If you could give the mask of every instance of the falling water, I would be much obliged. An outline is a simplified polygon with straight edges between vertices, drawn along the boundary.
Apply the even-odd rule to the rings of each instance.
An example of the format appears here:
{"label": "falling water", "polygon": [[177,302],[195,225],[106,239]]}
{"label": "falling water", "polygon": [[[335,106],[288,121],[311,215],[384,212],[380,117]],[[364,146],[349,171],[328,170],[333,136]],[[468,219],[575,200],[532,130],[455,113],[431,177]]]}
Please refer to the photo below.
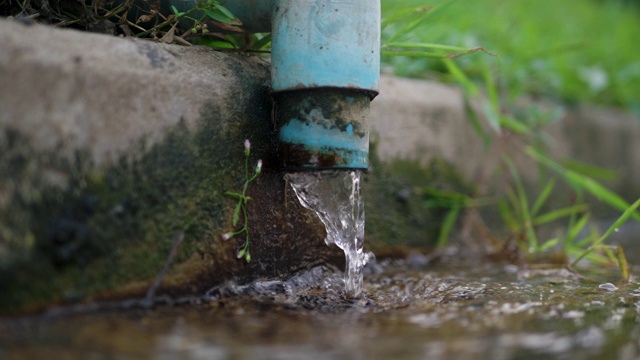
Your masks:
{"label": "falling water", "polygon": [[287,179],[291,184],[299,200],[304,207],[314,211],[325,225],[327,234],[325,241],[327,245],[335,244],[344,251],[346,260],[345,279],[345,286],[348,296],[358,297],[362,291],[363,275],[362,269],[368,260],[369,256],[363,253],[364,231],[365,216],[363,200],[360,193],[361,175],[359,171],[344,171],[305,172],[288,174]]}

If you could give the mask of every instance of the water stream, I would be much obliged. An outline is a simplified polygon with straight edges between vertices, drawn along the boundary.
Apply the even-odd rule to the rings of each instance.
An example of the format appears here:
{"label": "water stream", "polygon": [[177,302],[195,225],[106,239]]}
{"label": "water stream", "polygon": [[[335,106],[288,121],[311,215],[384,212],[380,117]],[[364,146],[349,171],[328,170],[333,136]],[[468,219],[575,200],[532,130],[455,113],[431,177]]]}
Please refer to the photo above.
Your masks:
{"label": "water stream", "polygon": [[344,251],[346,260],[345,279],[345,289],[348,296],[357,297],[361,294],[363,279],[362,270],[371,255],[363,253],[365,215],[364,210],[364,204],[361,194],[361,172],[355,170],[343,171],[304,172],[287,174],[287,179],[291,184],[299,200],[304,207],[315,212],[326,227],[327,236],[325,242],[329,245],[334,244]]}

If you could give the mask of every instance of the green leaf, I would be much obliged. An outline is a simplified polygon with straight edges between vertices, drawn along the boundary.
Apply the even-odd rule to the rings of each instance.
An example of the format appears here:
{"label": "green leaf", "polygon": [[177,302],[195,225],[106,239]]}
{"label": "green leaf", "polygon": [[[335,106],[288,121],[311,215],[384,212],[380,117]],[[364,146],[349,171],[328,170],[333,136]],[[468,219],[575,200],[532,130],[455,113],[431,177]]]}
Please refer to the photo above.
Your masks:
{"label": "green leaf", "polygon": [[[481,47],[468,48],[429,43],[389,43],[382,46],[381,50],[384,55],[416,57],[451,59],[479,52],[483,52],[493,56],[497,56],[496,55]],[[452,54],[451,51],[458,51]],[[426,50],[435,50],[433,51],[424,51]]]}
{"label": "green leaf", "polygon": [[220,4],[216,4],[215,6],[217,10],[218,10],[224,15],[230,19],[235,19],[236,17],[235,15],[230,12],[227,8]]}
{"label": "green leaf", "polygon": [[599,246],[598,249],[602,249],[605,253],[609,259],[611,263],[618,264],[616,257],[611,250],[612,246]]}
{"label": "green leaf", "polygon": [[528,252],[538,252],[538,241],[529,209],[528,201],[520,175],[512,160],[506,156],[502,158],[508,166],[515,183],[517,192],[519,206],[528,242]]}
{"label": "green leaf", "polygon": [[243,202],[238,202],[234,210],[232,223],[234,227],[236,226],[239,220],[239,213],[243,204],[241,203]]}
{"label": "green leaf", "polygon": [[416,13],[427,12],[429,11],[434,7],[430,6],[421,6],[416,8],[404,9],[398,12],[383,20],[381,24],[381,28],[383,29],[390,24],[396,22],[400,20]]}
{"label": "green leaf", "polygon": [[[583,249],[589,244],[593,244],[594,243],[600,238],[601,234],[599,230],[596,226],[592,225],[588,234],[586,237],[576,242],[575,243],[576,246],[582,250]],[[573,239],[570,240],[573,241]]]}
{"label": "green leaf", "polygon": [[174,5],[171,5],[171,7],[173,11],[176,16],[180,16],[181,14],[178,10]]}
{"label": "green leaf", "polygon": [[500,125],[505,128],[507,128],[512,131],[521,134],[527,134],[531,133],[531,130],[526,124],[511,117],[500,114]]}
{"label": "green leaf", "polygon": [[[604,266],[612,264],[608,257],[601,254],[597,252],[590,252],[585,258],[590,262],[594,264],[598,264]],[[575,257],[579,255],[584,249],[573,246],[568,248],[567,252],[570,257]]]}
{"label": "green leaf", "polygon": [[573,171],[577,173],[585,175],[595,179],[598,179],[602,181],[615,181],[618,177],[618,172],[601,167],[581,162],[571,159],[567,159],[562,162],[562,165],[568,169]]}
{"label": "green leaf", "polygon": [[554,210],[534,218],[532,223],[535,225],[540,225],[560,219],[564,217],[570,216],[574,214],[583,212],[588,210],[588,205],[582,204],[575,205]]}
{"label": "green leaf", "polygon": [[445,59],[448,57],[444,54],[435,53],[431,52],[413,51],[389,50],[381,50],[381,55],[400,56],[410,57],[425,58],[432,58]]}
{"label": "green leaf", "polygon": [[539,248],[539,252],[543,252],[554,247],[560,242],[560,238],[555,238],[548,240],[542,244]]}
{"label": "green leaf", "polygon": [[498,202],[498,209],[503,221],[507,226],[511,232],[516,233],[520,231],[520,227],[518,222],[514,216],[511,210],[507,204],[503,199]]}
{"label": "green leaf", "polygon": [[271,33],[269,33],[264,36],[256,41],[252,44],[252,48],[255,50],[260,50],[266,47],[271,43],[272,37]]}
{"label": "green leaf", "polygon": [[585,250],[572,262],[571,267],[575,266],[578,262],[592,251],[595,247],[599,245],[613,233],[617,229],[625,223],[628,219],[634,215],[636,210],[640,205],[640,198],[638,200],[624,211],[624,212],[609,228],[595,243]]}
{"label": "green leaf", "polygon": [[[589,213],[585,213],[576,223],[571,225],[567,230],[567,233],[565,239],[565,245],[573,243],[573,242],[582,231],[588,222],[590,217]],[[592,238],[596,238],[593,235]]]}
{"label": "green leaf", "polygon": [[[409,33],[422,24],[429,18],[443,10],[447,6],[451,4],[454,0],[445,0],[444,2],[438,5],[428,9],[428,11],[420,14],[415,20],[410,22],[403,27],[397,32],[389,38],[388,43],[390,43],[403,36]],[[415,10],[421,9],[420,7]]]}
{"label": "green leaf", "polygon": [[469,79],[461,68],[457,66],[453,60],[449,59],[443,59],[442,61],[456,81],[461,85],[463,89],[469,96],[474,97],[478,95],[479,93],[478,87]]}
{"label": "green leaf", "polygon": [[512,188],[508,188],[506,191],[507,198],[509,202],[510,208],[512,212],[521,223],[523,219],[520,209],[519,202],[519,201]]}
{"label": "green leaf", "polygon": [[618,266],[621,272],[622,277],[626,281],[628,281],[630,276],[630,268],[622,246],[617,246],[616,249],[616,257],[618,262]]}
{"label": "green leaf", "polygon": [[495,132],[500,133],[501,129],[501,125],[500,114],[496,112],[496,109],[488,102],[482,102],[482,108],[490,126]]}
{"label": "green leaf", "polygon": [[486,131],[485,131],[480,123],[478,116],[475,110],[471,104],[469,100],[467,94],[464,97],[464,105],[466,117],[471,125],[476,134],[483,140],[484,149],[487,150],[492,142],[492,138],[490,134]]}
{"label": "green leaf", "polygon": [[390,43],[386,43],[383,48],[403,48],[426,49],[430,49],[450,51],[466,51],[470,49],[463,47],[446,45],[430,43],[425,43],[403,42],[394,42]]}
{"label": "green leaf", "polygon": [[470,197],[462,193],[454,191],[444,191],[436,188],[430,187],[426,187],[421,190],[424,194],[432,196],[436,198],[449,199],[451,203],[461,204],[465,204],[473,200]]}
{"label": "green leaf", "polygon": [[[537,150],[529,146],[526,149],[526,153],[537,161],[560,174],[569,184],[578,189],[583,189],[596,197],[602,201],[619,210],[624,211],[629,208],[630,204],[617,194],[611,191],[591,178],[585,175],[579,174],[562,166]],[[640,221],[640,214],[633,212],[630,216],[639,221]]]}
{"label": "green leaf", "polygon": [[531,211],[532,216],[536,216],[544,204],[545,204],[553,190],[555,185],[555,179],[551,178],[547,183],[541,192],[536,199],[532,208]]}
{"label": "green leaf", "polygon": [[241,200],[245,197],[241,194],[236,192],[226,191],[224,194],[238,200]]}
{"label": "green leaf", "polygon": [[449,240],[450,234],[460,212],[461,208],[460,206],[456,206],[449,211],[446,216],[443,222],[441,230],[438,238],[437,245],[438,248],[442,248],[446,246]]}
{"label": "green leaf", "polygon": [[497,89],[493,75],[493,74],[489,66],[485,65],[483,68],[483,76],[486,90],[489,101],[484,103],[483,106],[486,115],[490,125],[496,132],[500,133],[500,128],[501,124],[500,117],[501,112],[499,99]]}
{"label": "green leaf", "polygon": [[205,8],[204,11],[207,16],[212,19],[225,24],[229,24],[233,18],[226,15],[219,9],[217,9]]}

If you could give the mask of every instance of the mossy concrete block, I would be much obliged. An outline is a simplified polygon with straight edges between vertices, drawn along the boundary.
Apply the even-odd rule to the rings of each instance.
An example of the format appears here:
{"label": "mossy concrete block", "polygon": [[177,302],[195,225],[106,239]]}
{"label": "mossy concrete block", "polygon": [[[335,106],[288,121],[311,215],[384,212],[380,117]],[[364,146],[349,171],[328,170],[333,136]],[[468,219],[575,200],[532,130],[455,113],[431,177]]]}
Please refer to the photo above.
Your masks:
{"label": "mossy concrete block", "polygon": [[[226,280],[246,281],[260,277],[282,277],[321,263],[343,264],[343,256],[337,248],[324,245],[325,229],[314,215],[301,207],[278,169],[277,148],[269,84],[269,63],[262,58],[215,51],[200,47],[185,47],[64,30],[0,20],[0,209],[0,312],[29,309],[85,299],[142,296],[165,262],[177,236],[185,237],[160,291],[171,294],[199,293]],[[468,122],[461,93],[453,87],[432,82],[382,77],[381,93],[372,103],[370,126],[372,135],[371,164],[363,185],[367,219],[365,244],[375,252],[394,246],[433,246],[449,208],[433,206],[425,187],[467,194],[478,193],[478,184],[495,190],[504,183],[494,173],[500,152],[487,150]],[[585,107],[566,111],[566,116],[550,128],[553,154],[619,169],[622,176],[610,185],[629,198],[640,192],[639,123],[635,118],[607,109]],[[241,190],[245,174],[244,139],[251,140],[250,171],[261,158],[264,172],[249,187],[248,211],[252,262],[235,257],[244,240],[239,237],[223,242],[221,234],[234,230],[232,219],[235,203],[225,192]],[[522,155],[516,161],[529,181],[537,178],[536,167]],[[511,155],[518,154],[506,135],[493,138]]]}
{"label": "mossy concrete block", "polygon": [[433,159],[441,159],[456,165],[465,177],[473,178],[482,166],[481,158],[484,150],[482,140],[474,131],[467,120],[462,93],[455,87],[441,83],[399,78],[388,76],[381,76],[381,93],[372,103],[370,119],[371,137],[377,145],[377,154],[382,162],[389,163],[397,159],[411,160],[426,167]]}
{"label": "mossy concrete block", "polygon": [[[185,236],[173,265],[162,284],[169,293],[197,293],[226,280],[246,281],[258,277],[286,276],[306,267],[342,259],[338,249],[324,245],[324,229],[317,218],[300,206],[277,168],[269,89],[269,64],[260,58],[212,51],[201,47],[182,47],[12,22],[0,20],[0,154],[0,294],[0,310],[31,309],[54,302],[74,301],[88,297],[141,296],[164,264],[176,237]],[[224,242],[219,235],[233,230],[232,217],[235,203],[224,191],[241,191],[245,174],[244,138],[252,142],[249,164],[251,172],[260,158],[264,163],[262,174],[249,187],[248,208],[251,262],[236,258],[236,250],[245,242],[242,235]]]}
{"label": "mossy concrete block", "polygon": [[[535,141],[506,130],[499,132],[492,130],[483,114],[482,103],[471,104],[479,118],[480,125],[490,136],[490,145],[485,145],[468,120],[463,94],[454,86],[432,82],[383,76],[381,83],[381,93],[372,103],[370,122],[372,137],[378,144],[378,155],[382,161],[388,163],[401,159],[413,161],[424,166],[434,159],[446,160],[469,181],[477,185],[480,193],[489,195],[501,193],[510,180],[500,168],[501,157],[506,154],[513,159],[523,178],[532,190],[539,181],[540,177],[547,178],[552,172],[544,170],[524,153],[524,145]],[[605,185],[632,203],[640,196],[640,119],[623,110],[585,104],[573,106],[522,98],[515,107],[510,109],[518,119],[556,119],[542,129],[544,143],[549,155],[561,162],[568,160],[577,161],[611,170],[617,173],[615,179],[602,180]],[[570,201],[572,192],[565,187],[552,201],[565,202]],[[591,198],[592,208],[605,215],[610,208]]]}

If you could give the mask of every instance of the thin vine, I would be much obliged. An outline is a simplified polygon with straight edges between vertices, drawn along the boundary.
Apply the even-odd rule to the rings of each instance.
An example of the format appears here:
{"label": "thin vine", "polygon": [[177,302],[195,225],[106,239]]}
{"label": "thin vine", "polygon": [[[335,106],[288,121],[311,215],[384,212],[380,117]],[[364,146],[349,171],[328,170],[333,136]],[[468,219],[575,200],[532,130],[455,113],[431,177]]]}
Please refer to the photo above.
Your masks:
{"label": "thin vine", "polygon": [[245,236],[245,240],[244,245],[240,248],[236,254],[237,258],[239,259],[244,257],[247,262],[251,262],[251,257],[249,249],[248,215],[247,214],[246,205],[251,198],[246,195],[249,184],[258,178],[262,168],[262,160],[258,160],[257,164],[252,175],[250,175],[249,168],[249,164],[250,150],[251,146],[250,142],[247,138],[244,142],[245,166],[245,180],[242,192],[225,191],[225,195],[233,198],[238,201],[234,210],[232,222],[233,227],[236,227],[240,219],[240,213],[242,213],[243,219],[243,226],[239,230],[228,232],[222,235],[222,239],[226,241],[237,235],[244,234]]}

